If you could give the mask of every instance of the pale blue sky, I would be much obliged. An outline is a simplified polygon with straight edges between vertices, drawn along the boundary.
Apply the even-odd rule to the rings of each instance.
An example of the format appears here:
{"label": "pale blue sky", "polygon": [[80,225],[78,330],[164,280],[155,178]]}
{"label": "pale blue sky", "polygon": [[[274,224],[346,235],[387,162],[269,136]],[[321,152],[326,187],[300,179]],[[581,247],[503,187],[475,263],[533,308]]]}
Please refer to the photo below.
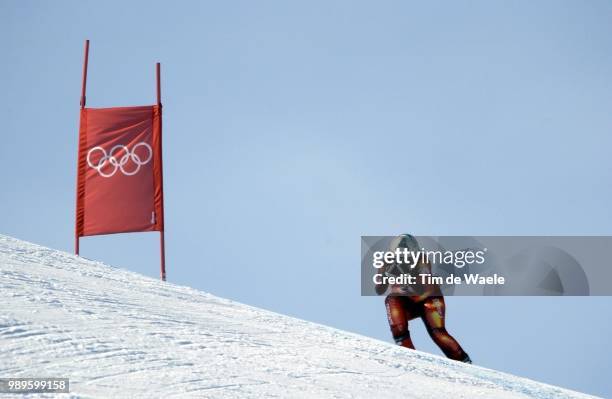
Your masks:
{"label": "pale blue sky", "polygon": [[[155,102],[154,62],[162,62],[168,280],[253,305],[390,341],[382,298],[360,298],[360,236],[409,233],[425,235],[612,234],[612,169],[609,152],[612,144],[612,3],[605,1],[482,1],[450,2],[256,1],[206,2],[56,2],[4,1],[0,3],[0,116],[2,121],[0,215],[0,232],[70,252],[73,248],[75,167],[83,40],[91,39],[88,106],[141,105]],[[612,396],[610,370],[611,298],[448,298],[448,326],[477,364],[603,396]],[[82,239],[81,255],[158,277],[158,234],[146,233]],[[418,320],[412,327],[416,347],[437,353]]]}

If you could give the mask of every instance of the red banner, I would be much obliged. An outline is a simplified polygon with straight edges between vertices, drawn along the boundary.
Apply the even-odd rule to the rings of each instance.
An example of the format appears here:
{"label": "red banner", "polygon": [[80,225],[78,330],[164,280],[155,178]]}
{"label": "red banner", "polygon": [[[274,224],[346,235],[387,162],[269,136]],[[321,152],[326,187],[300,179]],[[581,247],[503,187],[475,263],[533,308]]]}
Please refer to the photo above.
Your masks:
{"label": "red banner", "polygon": [[161,105],[148,106],[105,108],[81,108],[80,117],[77,192],[77,237],[104,234],[152,231],[164,231],[161,152]]}

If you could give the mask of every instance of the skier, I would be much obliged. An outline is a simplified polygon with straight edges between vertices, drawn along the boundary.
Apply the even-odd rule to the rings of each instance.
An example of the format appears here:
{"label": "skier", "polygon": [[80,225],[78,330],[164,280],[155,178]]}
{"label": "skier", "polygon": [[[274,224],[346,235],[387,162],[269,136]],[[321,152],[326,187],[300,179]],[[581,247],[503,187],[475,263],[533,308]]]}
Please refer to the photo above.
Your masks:
{"label": "skier", "polygon": [[[415,349],[410,336],[408,325],[409,321],[418,317],[422,319],[431,338],[448,358],[467,363],[472,363],[470,357],[447,331],[445,327],[445,302],[439,287],[435,285],[422,285],[418,293],[412,292],[404,286],[398,285],[391,285],[390,292],[385,301],[387,315],[393,337],[397,344],[406,348]],[[394,252],[398,249],[406,248],[410,251],[420,251],[419,243],[412,235],[404,234],[395,238],[391,244],[390,251]],[[429,264],[421,260],[411,272],[416,273],[431,273],[431,268]],[[379,295],[385,294],[389,287],[381,284],[376,286],[376,290]],[[389,270],[391,265],[386,265],[383,269]],[[389,271],[381,270],[385,274],[389,275]]]}

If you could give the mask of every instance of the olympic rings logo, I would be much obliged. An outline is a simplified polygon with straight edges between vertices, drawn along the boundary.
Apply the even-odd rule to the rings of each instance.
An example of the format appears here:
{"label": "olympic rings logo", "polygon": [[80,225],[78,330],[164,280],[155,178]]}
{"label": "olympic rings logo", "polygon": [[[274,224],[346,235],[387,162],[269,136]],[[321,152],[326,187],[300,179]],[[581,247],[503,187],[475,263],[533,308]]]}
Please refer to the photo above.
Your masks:
{"label": "olympic rings logo", "polygon": [[[151,161],[153,155],[153,151],[150,145],[144,142],[139,142],[130,151],[126,145],[116,145],[107,153],[105,149],[99,146],[94,147],[89,150],[87,154],[87,162],[90,167],[96,170],[100,176],[107,178],[112,177],[117,171],[121,171],[125,176],[132,176],[139,172],[140,168]],[[146,148],[147,156],[143,158],[135,152],[140,147]],[[95,152],[99,152],[102,156],[96,161],[92,162],[92,156]],[[131,170],[125,167],[130,160],[137,166]],[[114,155],[123,150],[124,154],[119,157]],[[104,170],[107,164],[113,167],[108,171]]]}

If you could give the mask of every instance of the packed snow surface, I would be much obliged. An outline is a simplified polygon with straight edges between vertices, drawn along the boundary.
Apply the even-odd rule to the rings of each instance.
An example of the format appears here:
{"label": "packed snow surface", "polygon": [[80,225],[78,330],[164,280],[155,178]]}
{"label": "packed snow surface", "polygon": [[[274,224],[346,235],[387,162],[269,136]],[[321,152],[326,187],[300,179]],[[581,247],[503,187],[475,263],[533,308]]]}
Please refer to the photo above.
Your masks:
{"label": "packed snow surface", "polygon": [[561,398],[585,398],[589,396],[491,370],[452,361],[433,355],[404,349],[391,344],[229,301],[194,289],[163,282],[134,273],[0,235],[0,377],[69,377],[71,394],[47,395],[51,397],[116,398],[186,397],[219,398]]}

